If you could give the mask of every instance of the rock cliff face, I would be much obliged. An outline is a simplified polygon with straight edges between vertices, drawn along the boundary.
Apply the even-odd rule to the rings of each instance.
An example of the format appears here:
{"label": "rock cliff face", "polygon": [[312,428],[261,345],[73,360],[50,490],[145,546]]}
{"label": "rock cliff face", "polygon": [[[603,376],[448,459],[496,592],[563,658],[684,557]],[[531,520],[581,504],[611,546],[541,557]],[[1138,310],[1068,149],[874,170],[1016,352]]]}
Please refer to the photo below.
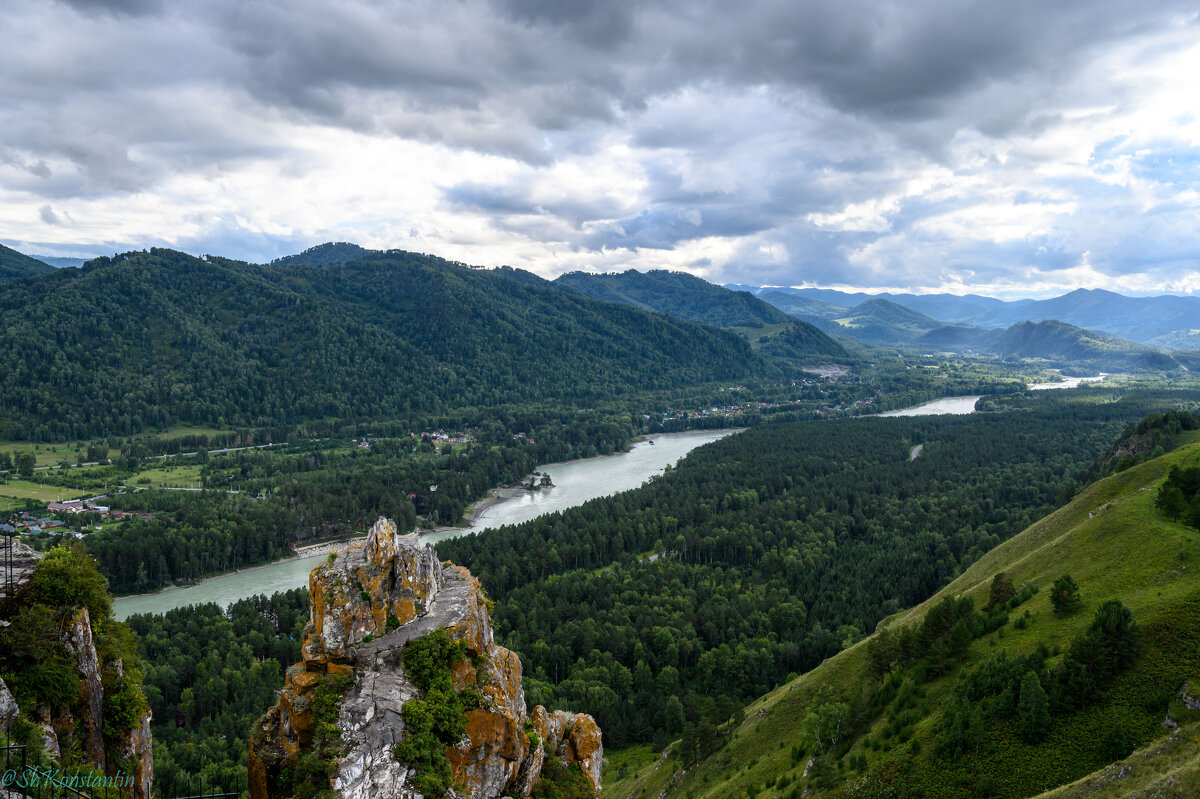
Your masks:
{"label": "rock cliff face", "polygon": [[[62,633],[62,646],[72,663],[79,682],[79,698],[67,707],[54,710],[42,707],[20,708],[7,687],[0,680],[0,726],[8,730],[22,712],[32,724],[45,752],[57,760],[65,746],[77,747],[85,761],[108,774],[132,777],[132,799],[150,799],[153,774],[152,742],[149,711],[142,712],[130,729],[117,731],[114,738],[105,739],[104,720],[104,676],[109,669],[118,677],[124,676],[121,661],[102,663],[96,647],[93,623],[87,608],[82,606],[71,614]],[[18,607],[23,601],[23,590],[31,579],[42,554],[19,542],[14,542],[14,559],[18,565],[15,574],[13,600]]]}
{"label": "rock cliff face", "polygon": [[250,792],[253,799],[282,799],[289,791],[281,777],[292,772],[314,737],[313,705],[317,690],[330,676],[349,675],[354,679],[337,708],[336,724],[342,742],[329,785],[340,799],[408,799],[421,795],[412,784],[413,768],[395,759],[392,750],[404,737],[403,705],[420,694],[403,668],[402,651],[406,643],[441,629],[465,645],[467,657],[452,667],[455,690],[475,687],[483,701],[467,713],[467,735],[447,751],[457,795],[480,799],[510,796],[529,797],[549,756],[578,769],[598,793],[602,754],[601,731],[590,716],[536,708],[527,715],[518,655],[495,644],[487,601],[477,580],[466,569],[438,561],[432,548],[419,546],[416,535],[398,536],[393,522],[382,519],[373,526],[365,543],[340,552],[335,560],[315,568],[310,576],[311,619],[302,651],[303,661],[290,669],[278,703],[257,724],[249,743]]}

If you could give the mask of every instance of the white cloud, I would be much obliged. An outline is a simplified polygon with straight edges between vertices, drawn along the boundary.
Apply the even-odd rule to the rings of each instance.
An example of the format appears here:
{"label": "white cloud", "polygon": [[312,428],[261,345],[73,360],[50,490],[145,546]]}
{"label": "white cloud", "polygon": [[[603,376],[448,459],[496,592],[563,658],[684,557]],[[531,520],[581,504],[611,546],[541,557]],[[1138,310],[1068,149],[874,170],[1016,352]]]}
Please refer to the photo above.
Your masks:
{"label": "white cloud", "polygon": [[52,253],[165,245],[261,261],[329,239],[412,249],[483,265],[513,264],[550,276],[569,269],[677,268],[720,281],[1036,292],[1086,285],[1195,290],[1200,243],[1195,217],[1200,193],[1200,42],[1195,11],[1183,4],[1149,4],[1133,17],[1123,2],[977,5],[941,1],[803,4],[758,0],[739,6],[669,0],[626,6],[418,0],[410,4],[305,0],[286,9],[264,0],[221,0],[180,6],[130,0],[64,3],[13,0],[0,9],[0,71],[9,78],[0,87],[0,241]]}

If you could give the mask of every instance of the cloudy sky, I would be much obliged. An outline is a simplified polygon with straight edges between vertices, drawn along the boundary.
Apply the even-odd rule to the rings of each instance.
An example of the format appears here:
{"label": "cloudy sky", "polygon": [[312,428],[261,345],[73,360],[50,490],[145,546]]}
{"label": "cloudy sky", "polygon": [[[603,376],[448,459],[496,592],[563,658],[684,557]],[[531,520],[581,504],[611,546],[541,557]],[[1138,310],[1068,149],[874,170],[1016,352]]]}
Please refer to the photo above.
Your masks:
{"label": "cloudy sky", "polygon": [[684,269],[716,282],[1042,295],[1083,286],[1138,292],[1200,292],[1200,20],[1193,2],[898,0],[807,2],[803,0],[415,0],[3,0],[0,11],[0,241],[28,253],[88,256],[157,245],[262,262],[330,239],[427,252],[475,264],[520,266],[548,276],[571,270]]}

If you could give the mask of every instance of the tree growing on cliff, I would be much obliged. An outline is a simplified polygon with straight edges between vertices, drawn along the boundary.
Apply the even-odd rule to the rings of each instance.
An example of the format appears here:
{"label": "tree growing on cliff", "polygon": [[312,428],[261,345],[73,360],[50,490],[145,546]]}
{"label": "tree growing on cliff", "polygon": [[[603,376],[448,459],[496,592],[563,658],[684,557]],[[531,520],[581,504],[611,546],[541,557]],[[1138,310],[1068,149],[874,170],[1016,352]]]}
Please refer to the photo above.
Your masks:
{"label": "tree growing on cliff", "polygon": [[466,711],[472,703],[472,697],[457,693],[454,688],[451,667],[466,657],[465,643],[453,641],[444,628],[410,642],[404,648],[404,667],[413,683],[423,691],[423,695],[404,704],[402,712],[405,725],[405,736],[394,748],[395,758],[412,766],[417,771],[412,783],[426,796],[442,796],[453,787],[450,764],[445,754],[445,747],[455,745],[466,732]]}

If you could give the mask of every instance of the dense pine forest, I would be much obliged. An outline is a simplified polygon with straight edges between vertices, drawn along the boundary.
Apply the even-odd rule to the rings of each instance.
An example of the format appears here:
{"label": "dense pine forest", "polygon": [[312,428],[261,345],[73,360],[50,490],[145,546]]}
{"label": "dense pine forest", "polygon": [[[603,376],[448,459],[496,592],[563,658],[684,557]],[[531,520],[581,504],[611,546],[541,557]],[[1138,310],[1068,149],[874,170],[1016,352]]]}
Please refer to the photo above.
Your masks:
{"label": "dense pine forest", "polygon": [[0,399],[0,438],[51,441],[115,434],[126,435],[177,423],[266,426],[330,417],[398,418],[423,422],[446,411],[553,399],[584,407],[620,396],[775,373],[738,335],[546,287],[522,284],[499,274],[410,253],[381,254],[335,267],[285,266],[266,267],[157,249],[92,260],[82,269],[59,269],[38,279],[10,281],[0,288],[0,362],[9,386]]}
{"label": "dense pine forest", "polygon": [[1055,397],[1023,395],[994,401],[991,411],[961,418],[935,417],[799,423],[761,427],[704,447],[641,489],[526,523],[440,544],[439,555],[472,568],[497,600],[496,619],[507,644],[526,657],[529,701],[583,707],[597,716],[614,746],[649,740],[663,743],[692,723],[708,730],[708,748],[733,709],[858,640],[884,616],[923,600],[982,555],[1073,495],[1087,473],[1130,423],[1153,410],[1192,401],[1181,393],[1130,393],[1118,399],[1105,389],[1086,389]]}
{"label": "dense pine forest", "polygon": [[144,670],[144,691],[154,717],[156,792],[162,796],[180,796],[198,793],[201,787],[245,790],[246,743],[250,724],[273,700],[287,668],[299,659],[301,632],[308,619],[308,593],[302,589],[237,601],[224,610],[213,603],[188,607],[157,615],[134,615],[126,623],[136,633]]}

